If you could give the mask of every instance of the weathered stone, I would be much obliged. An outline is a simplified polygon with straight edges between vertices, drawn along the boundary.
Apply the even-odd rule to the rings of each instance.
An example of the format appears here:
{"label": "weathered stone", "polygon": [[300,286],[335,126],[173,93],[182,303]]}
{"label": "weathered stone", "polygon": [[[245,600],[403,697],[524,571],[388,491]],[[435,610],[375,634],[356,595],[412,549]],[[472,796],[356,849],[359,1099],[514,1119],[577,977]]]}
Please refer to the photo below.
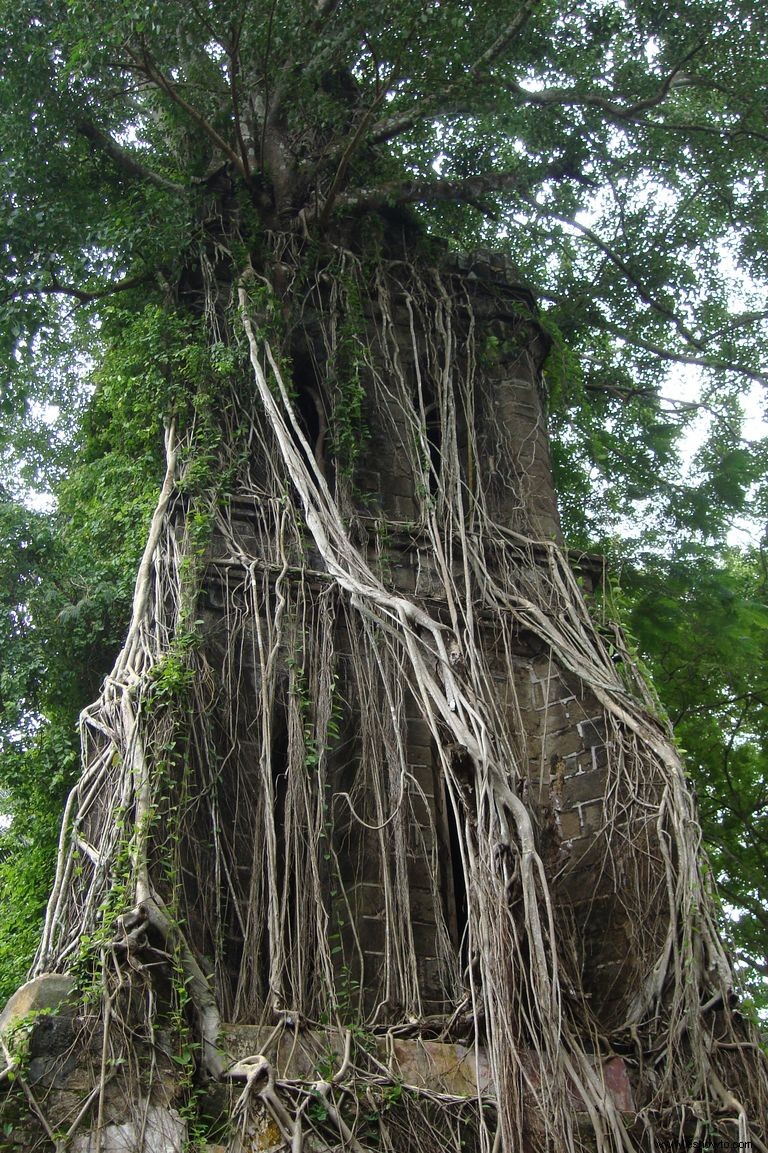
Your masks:
{"label": "weathered stone", "polygon": [[606,1088],[613,1098],[617,1108],[622,1112],[629,1113],[634,1112],[634,1104],[632,1091],[626,1065],[623,1059],[617,1056],[604,1062],[601,1067],[602,1074]]}
{"label": "weathered stone", "polygon": [[415,950],[417,957],[422,956],[426,957],[432,955],[436,950],[436,929],[433,909],[429,921],[425,923],[420,923],[414,920],[412,923],[412,932]]}
{"label": "weathered stone", "polygon": [[23,985],[9,998],[0,1016],[0,1032],[6,1033],[14,1028],[24,1019],[35,1013],[56,1011],[57,1013],[75,1015],[75,1006],[73,998],[73,979],[67,974],[42,974]]}
{"label": "weathered stone", "polygon": [[571,866],[569,874],[561,878],[558,884],[560,890],[566,887],[566,883],[573,880],[572,874],[580,872],[589,874],[592,879],[585,883],[586,888],[579,894],[578,889],[571,889],[577,899],[584,901],[590,901],[595,897],[594,878],[599,875],[603,886],[610,883],[613,888],[613,875],[610,861],[606,861],[606,842],[604,836],[599,837],[586,833],[580,837],[572,839],[570,856]]}
{"label": "weathered stone", "polygon": [[578,810],[569,810],[559,814],[557,820],[557,827],[561,838],[565,841],[570,841],[580,836],[583,830],[583,826]]}
{"label": "weathered stone", "polygon": [[548,761],[553,756],[564,759],[575,756],[579,759],[573,764],[585,767],[591,767],[591,759],[588,752],[584,748],[583,740],[575,728],[561,727],[555,735],[547,731],[545,746]]}
{"label": "weathered stone", "polygon": [[434,831],[431,823],[418,821],[412,817],[409,827],[409,840],[415,851],[415,859],[426,862],[430,860],[434,845]]}
{"label": "weathered stone", "polygon": [[606,727],[604,718],[601,716],[596,716],[579,722],[577,726],[579,733],[582,738],[585,747],[604,744],[606,737]]}
{"label": "weathered stone", "polygon": [[434,798],[434,787],[435,783],[434,770],[431,764],[413,763],[409,765],[409,771],[413,776],[418,786],[427,798]]}
{"label": "weathered stone", "polygon": [[408,718],[407,728],[409,747],[413,746],[430,749],[432,742],[432,733],[429,724],[422,718]]}
{"label": "weathered stone", "polygon": [[263,1054],[271,1064],[277,1077],[316,1080],[322,1068],[328,1073],[329,1067],[340,1065],[344,1054],[345,1036],[335,1028],[318,1028],[298,1030],[286,1026],[277,1036],[274,1027],[264,1026],[225,1024],[222,1030],[220,1045],[231,1065],[253,1055]]}
{"label": "weathered stone", "polygon": [[391,567],[391,573],[393,581],[399,591],[409,593],[414,593],[416,586],[416,575],[411,567],[403,564],[393,564]]}
{"label": "weathered stone", "polygon": [[431,847],[424,852],[409,858],[407,865],[407,873],[409,886],[414,888],[423,887],[429,883],[431,874],[431,867],[429,861]]}
{"label": "weathered stone", "polygon": [[411,805],[412,815],[421,828],[425,829],[430,828],[434,821],[434,803],[432,798],[414,793],[411,797]]}
{"label": "weathered stone", "polygon": [[390,1067],[394,1075],[408,1085],[434,1091],[469,1097],[489,1093],[491,1089],[491,1074],[485,1051],[470,1049],[463,1045],[422,1040],[409,1040],[395,1039],[391,1046]]}
{"label": "weathered stone", "polygon": [[573,836],[583,836],[599,832],[605,824],[605,817],[603,801],[601,797],[585,802],[577,802],[569,804],[570,798],[566,798],[563,807],[563,817],[567,811],[577,816],[579,824],[579,832]]}
{"label": "weathered stone", "polygon": [[409,891],[408,899],[411,915],[414,921],[428,924],[434,920],[435,895],[432,887],[418,887],[414,886]]}
{"label": "weathered stone", "polygon": [[[486,1053],[483,1049],[468,1049],[465,1045],[422,1040],[395,1039],[388,1050],[389,1064],[394,1074],[406,1084],[432,1091],[449,1093],[456,1096],[495,1096],[496,1091]],[[601,1062],[597,1067],[605,1088],[619,1111],[630,1113],[634,1111],[633,1096],[625,1062],[618,1055]],[[533,1052],[519,1054],[533,1086],[541,1083],[541,1075],[538,1059]],[[573,1086],[570,1090],[575,1105],[581,1102]]]}
{"label": "weathered stone", "polygon": [[57,1013],[40,1015],[35,1021],[30,1034],[28,1045],[28,1062],[27,1077],[31,1085],[41,1084],[45,1086],[70,1087],[69,1080],[77,1064],[73,1043],[76,1037],[74,1018]]}
{"label": "weathered stone", "polygon": [[363,916],[360,925],[360,944],[365,953],[370,951],[383,952],[386,941],[386,927],[383,917],[377,917]]}
{"label": "weathered stone", "polygon": [[71,1146],[72,1153],[183,1153],[187,1139],[187,1125],[175,1109],[138,1102],[136,1110],[136,1117],[118,1124],[108,1124],[99,1132],[93,1131],[76,1135]]}
{"label": "weathered stone", "polygon": [[[572,697],[561,700],[555,700],[539,705],[537,711],[543,712],[542,723],[548,736],[555,737],[558,733],[571,732],[574,728],[575,720],[580,714],[577,704]],[[578,709],[574,718],[574,708]],[[581,747],[583,742],[579,738]]]}

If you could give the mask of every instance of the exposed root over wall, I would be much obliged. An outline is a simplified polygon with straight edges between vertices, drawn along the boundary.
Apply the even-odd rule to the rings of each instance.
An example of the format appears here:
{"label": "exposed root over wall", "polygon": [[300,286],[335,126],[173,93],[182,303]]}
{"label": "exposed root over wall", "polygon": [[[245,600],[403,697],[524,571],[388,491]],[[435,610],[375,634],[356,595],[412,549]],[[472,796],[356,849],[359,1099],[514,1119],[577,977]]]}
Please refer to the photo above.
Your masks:
{"label": "exposed root over wall", "polygon": [[[301,1149],[529,1149],[626,1151],[716,1132],[765,1152],[766,1064],[732,1005],[731,977],[699,866],[699,830],[678,752],[619,636],[595,625],[561,546],[540,538],[526,493],[531,478],[505,462],[504,429],[495,427],[497,360],[466,284],[453,273],[382,261],[373,273],[342,249],[318,259],[308,273],[286,247],[275,254],[283,295],[250,267],[238,280],[227,320],[221,283],[208,283],[212,337],[246,350],[252,374],[221,384],[219,468],[234,473],[230,493],[179,497],[195,433],[166,429],[167,473],[137,580],[130,635],[100,698],[82,717],[84,770],[69,802],[37,972],[74,968],[88,995],[92,1027],[103,1040],[92,1104],[80,1125],[105,1124],[116,1083],[135,1081],[135,1100],[152,1100],[151,1076],[130,1055],[162,1050],[184,1075],[183,1092],[192,1100],[206,1078],[229,1085],[234,1148],[248,1148],[259,1117],[279,1148]],[[633,932],[633,955],[609,1015],[587,989],[583,902],[567,905],[560,892],[563,848],[557,838],[559,777],[546,766],[548,803],[535,790],[515,672],[521,646],[546,661],[602,711],[607,731],[600,884]],[[487,1051],[495,1096],[466,1100],[397,1083],[377,1046],[402,1034],[462,1039]],[[430,594],[404,588],[388,569],[386,537],[394,517],[365,488],[365,423],[376,419],[410,488],[413,515],[399,528],[417,542]],[[228,1066],[217,1045],[221,1019],[273,1025],[277,1033],[334,1027],[346,1042],[310,1080],[277,1073],[267,1051]],[[426,725],[454,836],[467,909],[459,940],[450,919],[427,798],[408,753],[408,721]],[[411,878],[416,855],[434,899],[433,978],[443,1009],[426,1002]],[[359,927],[362,858],[375,875],[383,933],[375,981]],[[636,1112],[622,1115],[602,1076],[602,1061],[618,1052],[631,1070]],[[520,338],[510,354],[523,363],[536,324],[508,310],[501,322]],[[223,597],[218,626],[205,604],[209,587]],[[247,534],[231,510],[250,505]]]}

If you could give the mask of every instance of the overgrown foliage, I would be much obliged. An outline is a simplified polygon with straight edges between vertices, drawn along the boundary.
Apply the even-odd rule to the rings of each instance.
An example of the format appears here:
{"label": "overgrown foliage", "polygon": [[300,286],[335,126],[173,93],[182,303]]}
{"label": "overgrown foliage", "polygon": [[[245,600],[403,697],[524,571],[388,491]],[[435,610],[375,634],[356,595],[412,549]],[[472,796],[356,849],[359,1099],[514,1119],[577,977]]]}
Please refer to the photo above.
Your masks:
{"label": "overgrown foliage", "polygon": [[625,570],[624,589],[629,601],[624,614],[649,664],[655,685],[667,709],[697,793],[699,815],[707,838],[709,857],[727,919],[739,971],[756,1006],[765,1009],[766,927],[768,856],[766,795],[768,734],[766,727],[766,645],[768,638],[765,558],[761,552],[724,551],[690,545],[676,550],[666,563],[655,558]]}

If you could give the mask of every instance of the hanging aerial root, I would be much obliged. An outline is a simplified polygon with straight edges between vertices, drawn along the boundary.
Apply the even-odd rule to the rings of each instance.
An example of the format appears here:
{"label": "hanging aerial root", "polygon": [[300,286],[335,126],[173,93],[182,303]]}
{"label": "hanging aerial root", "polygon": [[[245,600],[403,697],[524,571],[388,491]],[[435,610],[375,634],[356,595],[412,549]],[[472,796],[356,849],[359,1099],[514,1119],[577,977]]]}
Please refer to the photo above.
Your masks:
{"label": "hanging aerial root", "polygon": [[[765,1077],[729,1011],[730,973],[698,867],[699,832],[679,759],[628,654],[596,630],[561,548],[537,538],[526,508],[528,446],[512,461],[493,420],[494,398],[481,325],[466,283],[402,263],[382,264],[370,285],[355,256],[340,251],[332,277],[320,265],[301,282],[303,346],[266,338],[251,310],[252,270],[237,285],[239,321],[249,349],[256,395],[237,381],[221,406],[221,474],[237,475],[234,492],[204,505],[210,536],[203,551],[189,529],[197,513],[173,501],[187,442],[168,429],[166,475],[140,567],[128,639],[98,702],[82,715],[84,774],[70,798],[37,969],[105,967],[105,1070],[111,1044],[132,1069],[157,1017],[199,1045],[197,1067],[216,1079],[228,1068],[216,1049],[219,1021],[291,1024],[299,1038],[333,1025],[348,1041],[337,1070],[301,1081],[280,1075],[270,1047],[227,1070],[238,1094],[231,1107],[242,1134],[264,1108],[292,1153],[325,1145],[394,1151],[459,1149],[464,1129],[481,1153],[580,1148],[579,1115],[586,1116],[597,1153],[642,1149],[642,1118],[660,1135],[726,1117],[759,1148]],[[622,1017],[606,1024],[587,984],[591,962],[582,933],[605,932],[587,892],[574,907],[563,900],[571,849],[561,831],[564,760],[544,761],[551,682],[572,693],[574,717],[599,712],[605,727],[605,784],[593,849],[604,852],[593,894],[633,931]],[[487,1051],[497,1098],[453,1099],[395,1081],[375,1044],[396,1028]],[[400,472],[413,479],[412,514],[399,522],[355,498],[355,414],[363,401],[375,413]],[[467,907],[460,940],[449,923],[436,805],[444,805]],[[543,693],[539,777],[527,738],[519,670],[522,637]],[[602,1065],[618,1051],[635,1070],[637,1126],[627,1125],[605,1083]],[[434,906],[431,957],[447,1013],[427,1012],[418,902]],[[299,415],[286,366],[292,354],[313,408]],[[121,1018],[125,986],[144,998],[143,1025]],[[404,554],[417,570],[417,591],[399,584],[392,567]],[[413,727],[432,762],[418,767],[411,752]],[[367,1136],[364,1101],[379,1110],[375,1138]],[[365,932],[380,932],[375,965]],[[282,237],[280,260],[295,258]],[[361,1047],[350,1053],[351,1024]]]}
{"label": "hanging aerial root", "polygon": [[[542,1064],[550,1079],[574,1084],[591,1117],[599,1147],[629,1148],[625,1126],[561,1015],[557,933],[549,888],[528,809],[507,782],[515,779],[514,750],[495,745],[498,738],[482,678],[482,663],[468,646],[470,610],[465,588],[456,587],[445,564],[447,604],[466,603],[465,628],[447,639],[445,622],[429,616],[411,600],[388,592],[353,545],[292,409],[283,375],[267,340],[258,340],[250,317],[247,290],[242,284],[239,291],[241,313],[260,397],[317,548],[331,574],[350,596],[350,603],[389,634],[399,636],[408,671],[438,746],[445,745],[447,732],[474,764],[477,811],[492,845],[515,849],[529,952],[530,1023],[538,1037]],[[532,600],[506,594],[490,581],[491,595],[525,627],[545,641],[561,667],[571,670],[593,693],[614,723],[637,738],[660,780],[666,780],[658,820],[658,839],[667,879],[669,923],[664,946],[626,1024],[632,1028],[671,988],[679,990],[673,998],[671,1039],[676,1036],[684,1016],[697,1011],[685,989],[694,991],[710,976],[699,968],[684,978],[680,950],[693,949],[694,957],[702,954],[692,936],[703,933],[709,968],[728,981],[729,968],[705,910],[696,917],[701,892],[695,856],[698,845],[680,761],[658,723],[641,712],[620,681],[588,617],[578,606],[581,599],[572,577],[550,544],[550,568],[569,615],[561,617]],[[488,998],[498,981],[493,943],[486,938],[477,943],[486,960],[483,985]],[[503,1074],[510,1037],[495,1041],[491,1024],[491,1050],[497,1074]],[[502,1112],[501,1125],[507,1145],[515,1139],[514,1121]],[[494,876],[494,856],[474,859],[475,869]],[[480,909],[478,927],[488,935],[498,907],[486,921]],[[434,556],[444,555],[443,534],[433,534]],[[448,655],[448,650],[462,652],[462,676]],[[504,1018],[503,997],[490,1015],[491,1023]],[[464,537],[464,557],[477,557],[477,548]],[[451,788],[452,765],[444,756],[442,765]],[[267,380],[262,357],[271,372],[272,386]],[[675,1054],[669,1050],[669,1065],[675,1065]],[[450,443],[443,435],[443,452]]]}
{"label": "hanging aerial root", "polygon": [[[321,474],[311,475],[304,462],[312,456],[290,406],[286,386],[268,343],[262,345],[282,402],[279,408],[262,367],[260,350],[248,311],[249,303],[245,286],[240,287],[241,316],[249,341],[252,363],[261,399],[276,434],[287,469],[302,500],[306,521],[329,571],[351,595],[353,604],[391,631],[399,627],[413,680],[421,695],[435,736],[439,741],[438,723],[442,724],[474,762],[477,796],[487,795],[488,832],[494,845],[511,846],[510,820],[514,826],[519,854],[520,878],[530,950],[530,976],[534,1016],[545,1041],[542,1053],[543,1066],[554,1083],[562,1081],[559,992],[552,906],[527,809],[509,787],[493,746],[492,726],[483,714],[482,694],[474,686],[461,684],[449,661],[442,626],[407,599],[391,595],[374,576],[350,542]],[[504,1083],[509,1048],[490,1034],[498,1085]],[[501,1127],[508,1147],[515,1141],[514,1120],[501,1111]],[[480,942],[481,957],[497,956],[489,940]],[[491,1022],[504,1017],[504,996],[490,1015]],[[487,934],[498,921],[497,907],[485,921]],[[494,862],[486,859],[480,865],[493,875]],[[494,973],[486,973],[485,987],[494,987]],[[612,1117],[614,1133],[623,1128]],[[546,931],[539,915],[544,908]]]}

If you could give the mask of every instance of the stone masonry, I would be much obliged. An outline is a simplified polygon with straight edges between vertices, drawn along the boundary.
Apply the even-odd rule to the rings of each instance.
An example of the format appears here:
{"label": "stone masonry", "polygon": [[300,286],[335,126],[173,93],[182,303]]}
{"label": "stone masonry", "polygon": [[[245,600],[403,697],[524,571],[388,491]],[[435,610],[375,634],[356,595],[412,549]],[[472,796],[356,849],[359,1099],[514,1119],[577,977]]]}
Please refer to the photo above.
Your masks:
{"label": "stone masonry", "polygon": [[[608,1030],[620,1017],[633,991],[633,923],[624,908],[622,889],[643,879],[624,876],[613,860],[608,840],[609,825],[626,837],[644,836],[644,829],[621,828],[622,795],[613,736],[599,703],[531,637],[518,630],[513,686],[498,672],[498,698],[513,700],[526,776],[524,792],[537,824],[539,844],[557,906],[580,927],[582,980],[599,1023]],[[542,544],[529,553],[530,565],[545,564],[545,541],[561,542],[540,376],[549,341],[536,322],[534,302],[503,258],[479,255],[445,258],[444,284],[470,297],[478,326],[475,341],[492,349],[485,365],[484,395],[493,395],[493,405],[479,403],[473,417],[482,456],[486,509],[495,520]],[[403,738],[409,786],[400,834],[406,838],[408,867],[406,924],[417,958],[417,1006],[423,1019],[450,1016],[460,999],[467,960],[461,949],[467,909],[454,830],[432,732],[407,690],[395,723]],[[386,840],[366,799],[365,747],[380,731],[355,709],[355,688],[345,661],[353,646],[352,625],[340,615],[335,637],[345,701],[341,741],[329,755],[330,811],[337,816],[327,835],[347,894],[342,942],[364,1017],[378,1025],[403,1021],[406,1007],[387,999],[384,978],[388,925],[382,872],[388,861]],[[354,521],[370,563],[391,586],[440,614],[441,587],[427,540],[418,527],[416,481],[397,449],[408,435],[402,414],[370,396],[369,443],[354,480],[362,497]],[[239,662],[233,678],[240,694],[236,746],[223,760],[255,781],[259,755],[250,703],[259,692],[254,622],[241,598],[244,573],[233,559],[233,539],[242,557],[258,558],[270,526],[257,502],[242,496],[229,500],[230,540],[212,539],[198,614],[205,635],[205,656],[216,677],[233,680],[226,640],[234,619],[239,629]],[[400,1039],[379,1056],[403,1082],[460,1095],[495,1094],[483,1053],[440,1041]],[[120,1102],[110,1102],[99,1149],[113,1153],[181,1150],[187,1134],[170,1087],[166,1099],[147,1101],[143,1136],[123,1128]],[[239,1002],[234,990],[225,991],[225,1047],[234,1061],[266,1044],[258,999]],[[225,947],[236,959],[243,946],[238,927],[247,917],[252,836],[234,807],[230,815],[232,840],[244,856],[243,881],[228,879],[238,902],[222,929]],[[285,1075],[316,1076],[312,1045],[334,1051],[342,1042],[308,1033],[272,1058]],[[42,1062],[40,1087],[58,1101],[64,1127],[79,1108],[56,1052]],[[619,1110],[632,1110],[632,1092],[620,1057],[605,1061],[601,1075]],[[287,556],[287,565],[319,592],[329,587],[329,577],[310,544],[302,555]],[[587,589],[602,571],[596,558],[575,558]],[[405,306],[397,303],[396,315],[406,367],[410,349]],[[349,821],[336,797],[354,796],[364,823]],[[274,611],[274,580],[266,579],[263,621]],[[26,1131],[23,1125],[2,1149],[22,1150]],[[95,1137],[84,1131],[73,1148],[90,1153]],[[454,959],[447,965],[438,943],[448,937]],[[276,713],[274,758],[279,763],[282,738]],[[269,1148],[267,1129],[249,1148]],[[497,641],[489,624],[485,638],[489,655]],[[208,947],[203,931],[194,940],[203,956]],[[266,957],[253,958],[254,973],[264,969]],[[386,526],[386,557],[381,547],[382,524]],[[469,463],[464,481],[473,484]],[[66,1016],[64,1032],[75,1027]]]}
{"label": "stone masonry", "polygon": [[[631,964],[631,930],[616,895],[622,883],[606,865],[609,777],[611,744],[602,710],[594,699],[521,632],[513,688],[525,730],[519,734],[527,759],[529,800],[540,823],[543,852],[551,871],[556,900],[570,910],[582,927],[584,980],[597,1012],[609,1023],[620,1011],[627,994],[627,971]],[[479,442],[485,447],[486,502],[492,517],[536,539],[561,541],[540,378],[549,341],[536,324],[533,301],[526,291],[516,286],[507,262],[484,254],[447,260],[446,283],[454,276],[470,294],[478,323],[485,327],[475,338],[507,351],[489,360],[487,370],[495,405],[475,413]],[[449,1012],[456,999],[456,977],[437,964],[436,934],[447,927],[459,962],[463,901],[448,810],[432,736],[414,701],[405,700],[403,719],[409,772],[417,786],[409,800],[409,858],[410,922],[418,957],[421,1009],[426,1015]],[[369,527],[369,560],[396,589],[439,610],[440,588],[428,544],[415,527],[417,504],[413,478],[396,447],[404,432],[402,413],[381,412],[381,398],[376,422],[369,417],[369,444],[355,482],[364,496],[355,523]],[[376,836],[347,826],[333,835],[353,918],[344,935],[361,943],[363,957],[354,963],[354,979],[363,985],[366,1012],[380,1003],[386,924]],[[203,611],[211,638],[211,663],[216,665],[216,632],[220,631],[230,589],[237,585],[237,573],[216,569],[216,554],[224,548],[214,539]],[[231,526],[245,553],[257,556],[263,527],[259,508],[239,497],[230,504]],[[340,791],[348,792],[361,770],[360,720],[348,715],[345,750],[334,756]],[[584,584],[600,577],[599,560],[580,558]],[[323,564],[310,547],[303,560],[317,570],[318,588],[323,587]],[[377,533],[386,520],[386,569],[382,569]],[[396,315],[403,327],[402,356],[408,357],[407,318],[403,309]],[[439,893],[429,881],[435,859],[439,864]],[[349,643],[340,627],[335,646],[342,655]],[[256,675],[243,655],[243,685]],[[247,699],[243,694],[243,725],[248,728]],[[385,1015],[397,1020],[398,1006],[392,1005]],[[245,642],[240,649],[245,654],[254,647]]]}

